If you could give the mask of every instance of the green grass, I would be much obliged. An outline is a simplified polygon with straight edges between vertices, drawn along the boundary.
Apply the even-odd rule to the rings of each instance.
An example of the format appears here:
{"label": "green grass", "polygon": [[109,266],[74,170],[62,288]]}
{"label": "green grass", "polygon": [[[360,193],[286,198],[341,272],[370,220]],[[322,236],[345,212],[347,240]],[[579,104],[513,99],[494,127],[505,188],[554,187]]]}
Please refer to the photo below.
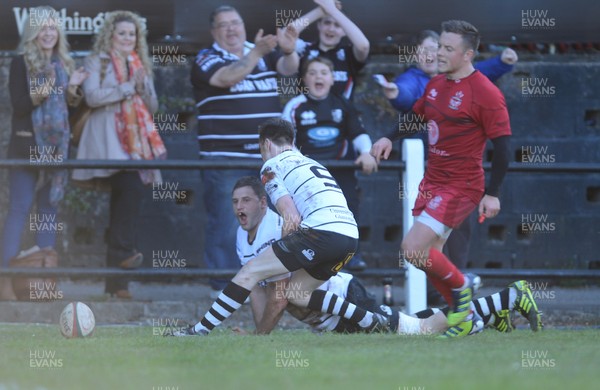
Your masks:
{"label": "green grass", "polygon": [[[314,335],[307,331],[281,331],[269,336],[235,336],[227,330],[214,332],[209,337],[167,338],[153,335],[153,327],[98,327],[92,338],[67,340],[60,335],[57,326],[31,325],[0,325],[0,389],[161,389],[364,389],[368,390],[391,389],[396,390],[433,389],[552,389],[573,390],[597,388],[600,357],[600,332],[596,330],[570,331],[547,330],[536,334],[522,329],[506,335],[491,330],[465,339],[446,341],[428,337],[403,337],[391,335]],[[31,368],[30,351],[54,356],[39,364],[62,366],[54,368]],[[523,353],[539,356],[530,360],[533,368],[523,368]],[[277,354],[283,354],[282,360],[277,361]],[[280,366],[295,364],[296,368]]]}

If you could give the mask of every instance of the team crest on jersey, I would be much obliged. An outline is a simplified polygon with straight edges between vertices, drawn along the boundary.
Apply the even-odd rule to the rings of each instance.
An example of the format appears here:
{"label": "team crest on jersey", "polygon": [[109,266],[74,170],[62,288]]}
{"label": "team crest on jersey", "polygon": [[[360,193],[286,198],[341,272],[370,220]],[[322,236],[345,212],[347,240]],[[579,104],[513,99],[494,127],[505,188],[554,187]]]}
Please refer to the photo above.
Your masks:
{"label": "team crest on jersey", "polygon": [[458,109],[462,103],[462,98],[464,97],[464,93],[461,91],[459,91],[450,99],[449,108],[454,110],[458,110]]}
{"label": "team crest on jersey", "polygon": [[301,124],[304,125],[309,125],[316,124],[317,122],[316,117],[316,113],[311,110],[307,111],[305,111],[301,113],[300,118],[301,116]]}
{"label": "team crest on jersey", "polygon": [[430,209],[434,210],[438,208],[442,201],[442,197],[438,195],[429,201],[428,206]]}
{"label": "team crest on jersey", "polygon": [[338,60],[343,61],[345,61],[346,57],[345,58],[345,53],[344,49],[339,49],[336,54],[337,54],[337,56]]}
{"label": "team crest on jersey", "polygon": [[438,94],[437,90],[434,88],[432,88],[429,92],[428,96],[426,97],[432,100],[435,100]]}
{"label": "team crest on jersey", "polygon": [[319,51],[317,50],[310,50],[309,53],[308,58],[309,60],[315,58],[319,56]]}
{"label": "team crest on jersey", "polygon": [[341,109],[333,109],[331,112],[333,121],[337,123],[339,123],[342,121],[343,117],[343,113]]}

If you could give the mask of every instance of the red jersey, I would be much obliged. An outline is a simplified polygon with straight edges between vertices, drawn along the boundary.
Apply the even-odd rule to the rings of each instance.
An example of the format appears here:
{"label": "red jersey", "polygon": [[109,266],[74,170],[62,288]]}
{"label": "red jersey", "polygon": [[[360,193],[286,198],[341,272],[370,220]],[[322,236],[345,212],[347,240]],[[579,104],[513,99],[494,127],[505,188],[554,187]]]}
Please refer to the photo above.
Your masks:
{"label": "red jersey", "polygon": [[487,140],[511,134],[509,118],[504,97],[500,91],[488,78],[477,70],[470,75],[460,80],[448,80],[445,75],[438,75],[430,80],[422,97],[413,105],[413,111],[426,120],[429,139],[428,161],[424,179],[433,184],[449,186],[464,190],[468,196],[478,203],[485,188],[484,172],[482,166],[483,151]]}

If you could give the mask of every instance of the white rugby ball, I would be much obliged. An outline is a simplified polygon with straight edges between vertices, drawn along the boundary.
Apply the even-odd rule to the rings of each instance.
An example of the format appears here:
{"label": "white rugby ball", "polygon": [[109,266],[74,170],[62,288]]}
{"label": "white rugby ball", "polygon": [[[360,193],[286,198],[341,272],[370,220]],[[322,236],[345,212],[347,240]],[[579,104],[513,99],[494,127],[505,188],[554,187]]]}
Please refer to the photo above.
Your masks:
{"label": "white rugby ball", "polygon": [[91,309],[85,304],[81,302],[70,302],[63,310],[59,319],[59,326],[62,335],[67,338],[75,338],[92,336],[95,326],[95,318]]}

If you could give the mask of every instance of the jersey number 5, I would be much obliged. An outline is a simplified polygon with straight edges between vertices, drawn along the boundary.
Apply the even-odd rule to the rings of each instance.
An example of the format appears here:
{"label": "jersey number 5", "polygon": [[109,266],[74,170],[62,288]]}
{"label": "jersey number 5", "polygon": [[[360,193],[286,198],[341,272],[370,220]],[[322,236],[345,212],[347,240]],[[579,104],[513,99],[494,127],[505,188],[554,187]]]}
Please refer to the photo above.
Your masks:
{"label": "jersey number 5", "polygon": [[318,166],[311,166],[310,169],[313,174],[318,178],[325,180],[326,180],[323,184],[328,187],[332,187],[335,188],[340,189],[335,180],[330,174],[327,170],[326,168]]}

